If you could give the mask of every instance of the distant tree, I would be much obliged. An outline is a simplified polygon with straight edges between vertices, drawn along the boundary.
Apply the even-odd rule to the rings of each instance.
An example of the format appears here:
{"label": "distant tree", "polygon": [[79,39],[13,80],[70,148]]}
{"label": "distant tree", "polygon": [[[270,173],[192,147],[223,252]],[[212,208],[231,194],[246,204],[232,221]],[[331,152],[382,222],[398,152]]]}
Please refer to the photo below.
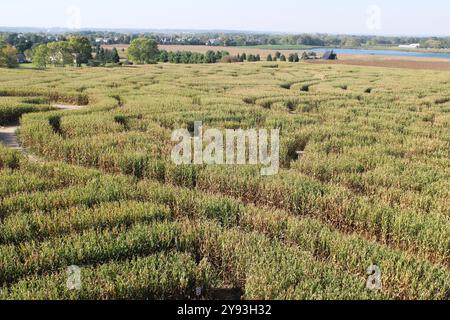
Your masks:
{"label": "distant tree", "polygon": [[257,54],[255,57],[256,61],[259,61],[257,62],[261,61],[261,57],[260,54]]}
{"label": "distant tree", "polygon": [[299,62],[300,60],[298,53],[295,53],[294,56],[294,62]]}
{"label": "distant tree", "polygon": [[162,50],[160,53],[159,57],[159,61],[164,63],[169,62],[169,55],[167,51],[166,50]]}
{"label": "distant tree", "polygon": [[250,62],[255,62],[256,61],[256,57],[252,54],[250,54],[247,59],[249,63]]}
{"label": "distant tree", "polygon": [[246,53],[243,53],[241,57],[242,61],[243,62],[247,60],[247,56]]}
{"label": "distant tree", "polygon": [[47,67],[47,65],[49,62],[49,50],[46,44],[42,44],[37,46],[33,49],[32,61],[35,66],[42,69]]}
{"label": "distant tree", "polygon": [[205,63],[216,63],[217,59],[216,61],[216,56],[214,52],[215,51],[207,51],[205,55]]}
{"label": "distant tree", "polygon": [[18,67],[18,62],[17,55],[18,53],[16,48],[2,41],[1,43],[0,41],[0,67],[2,67],[13,68]]}
{"label": "distant tree", "polygon": [[275,58],[278,59],[282,58],[281,57],[281,52],[277,51],[275,54]]}
{"label": "distant tree", "polygon": [[267,61],[271,61],[269,62],[273,61],[273,58],[271,54],[270,53],[267,57]]}
{"label": "distant tree", "polygon": [[192,63],[192,52],[184,51],[183,53],[182,51],[181,58],[181,63],[185,64],[189,64]]}
{"label": "distant tree", "polygon": [[99,47],[97,52],[96,55],[96,60],[97,60],[99,64],[104,66],[107,62],[107,59],[105,49],[101,47]]}
{"label": "distant tree", "polygon": [[155,40],[148,38],[137,38],[132,41],[128,50],[128,59],[138,64],[154,63],[158,60],[159,56],[158,44]]}
{"label": "distant tree", "polygon": [[289,63],[290,62],[294,62],[294,54],[290,54],[288,58]]}
{"label": "distant tree", "polygon": [[285,62],[286,62],[286,58],[285,55],[281,55],[280,57],[280,61]]}
{"label": "distant tree", "polygon": [[197,64],[201,64],[205,62],[205,55],[200,53],[193,53],[192,55],[192,59],[193,63]]}
{"label": "distant tree", "polygon": [[223,56],[222,57],[222,52],[221,51],[217,51],[216,54],[216,61],[220,61],[221,60]]}
{"label": "distant tree", "polygon": [[58,66],[63,67],[69,64],[73,64],[74,60],[74,58],[71,52],[71,47],[68,42],[64,41],[59,41],[61,42],[52,42],[47,45],[48,49],[49,62],[55,66]]}
{"label": "distant tree", "polygon": [[230,53],[228,51],[222,50],[221,53],[222,58],[230,55]]}
{"label": "distant tree", "polygon": [[92,59],[92,48],[89,39],[85,37],[74,36],[69,38],[69,43],[70,49],[75,58],[75,62],[78,67],[81,67],[82,64],[87,62]]}
{"label": "distant tree", "polygon": [[113,63],[119,63],[120,61],[120,56],[116,48],[114,47],[112,50],[112,55],[111,59]]}

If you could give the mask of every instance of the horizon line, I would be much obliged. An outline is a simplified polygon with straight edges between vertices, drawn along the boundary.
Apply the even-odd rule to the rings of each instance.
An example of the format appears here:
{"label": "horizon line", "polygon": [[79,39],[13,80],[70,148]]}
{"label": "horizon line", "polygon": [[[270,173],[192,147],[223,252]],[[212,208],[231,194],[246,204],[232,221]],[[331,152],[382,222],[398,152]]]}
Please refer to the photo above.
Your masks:
{"label": "horizon line", "polygon": [[[261,35],[265,34],[280,35],[295,35],[310,34],[344,36],[356,36],[389,37],[415,37],[424,38],[428,37],[445,38],[449,38],[450,35],[414,34],[382,34],[360,33],[349,33],[311,32],[276,31],[241,30],[237,29],[236,30],[230,29],[202,29],[192,28],[194,29],[186,28],[153,28],[149,27],[147,28],[125,27],[85,27],[74,29],[63,27],[44,27],[22,26],[0,26],[0,32],[11,32],[6,29],[35,29],[40,31],[38,32],[50,33],[52,30],[67,33],[72,32],[95,31],[106,32],[110,31],[115,32],[121,31],[136,32],[181,32],[204,33],[211,33],[216,32],[240,34],[257,34]],[[24,33],[30,33],[33,31],[20,31]]]}

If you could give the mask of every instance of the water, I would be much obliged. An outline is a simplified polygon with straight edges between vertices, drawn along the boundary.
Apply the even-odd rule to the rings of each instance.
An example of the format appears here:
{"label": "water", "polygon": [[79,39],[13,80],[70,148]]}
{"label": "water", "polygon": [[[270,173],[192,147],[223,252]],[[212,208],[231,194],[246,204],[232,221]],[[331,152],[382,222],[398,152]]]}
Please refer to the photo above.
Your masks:
{"label": "water", "polygon": [[338,54],[361,54],[366,55],[385,56],[408,57],[431,58],[450,59],[450,53],[444,53],[422,52],[405,51],[387,50],[379,50],[357,49],[353,49],[331,48],[317,48],[310,51],[323,53],[323,52],[332,50]]}

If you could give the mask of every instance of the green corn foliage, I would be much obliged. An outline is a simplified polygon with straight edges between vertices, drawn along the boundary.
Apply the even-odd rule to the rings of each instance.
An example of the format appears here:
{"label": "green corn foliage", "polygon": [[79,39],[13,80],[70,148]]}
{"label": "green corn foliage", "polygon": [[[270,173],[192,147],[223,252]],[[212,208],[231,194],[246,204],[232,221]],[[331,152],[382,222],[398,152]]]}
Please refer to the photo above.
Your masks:
{"label": "green corn foliage", "polygon": [[123,260],[129,257],[150,255],[154,253],[173,250],[191,252],[196,249],[196,232],[194,227],[184,226],[180,223],[157,223],[150,225],[136,225],[128,230],[123,227],[100,232],[88,230],[82,233],[56,238],[43,242],[37,243],[33,241],[23,243],[19,246],[11,245],[0,245],[1,258],[0,283],[7,284],[15,281],[29,274],[42,274],[56,271],[71,265],[92,265],[105,263],[111,260]]}
{"label": "green corn foliage", "polygon": [[[107,70],[99,68],[59,70],[3,70],[0,88],[0,126],[21,120],[20,140],[24,147],[41,158],[43,163],[28,162],[20,153],[0,147],[0,278],[2,299],[107,299],[192,298],[194,283],[206,288],[215,286],[240,288],[248,299],[448,299],[449,285],[448,260],[450,237],[448,194],[450,179],[448,168],[449,87],[447,72],[372,68],[337,65],[303,64],[244,64],[206,66],[162,65]],[[194,122],[202,120],[205,128],[279,128],[281,132],[280,175],[261,178],[258,167],[174,166],[169,158],[174,144],[170,141],[172,130],[184,128],[192,131]],[[81,266],[87,281],[81,292],[67,292],[64,288],[65,268],[73,263]],[[374,293],[365,289],[366,271],[371,264],[381,266],[384,290]],[[74,111],[49,110],[52,103],[88,105],[85,109]]]}
{"label": "green corn foliage", "polygon": [[195,287],[204,287],[209,284],[210,276],[202,268],[197,266],[194,260],[188,254],[167,252],[153,255],[147,257],[134,259],[121,262],[112,262],[96,267],[86,267],[81,269],[81,276],[82,284],[80,290],[67,290],[67,274],[63,272],[41,277],[37,276],[24,279],[7,288],[0,289],[0,299],[5,300],[62,300],[66,299],[73,300],[140,300],[185,299],[195,297]]}
{"label": "green corn foliage", "polygon": [[171,220],[172,216],[170,212],[166,207],[149,203],[144,203],[132,201],[120,202],[105,203],[90,209],[85,207],[73,207],[60,211],[55,211],[50,213],[40,212],[34,212],[27,214],[23,213],[12,215],[4,219],[0,225],[0,243],[4,244],[11,243],[17,244],[28,241],[37,241],[66,234],[79,233],[89,229],[104,230],[119,227],[126,227],[141,223],[148,223],[156,221]]}

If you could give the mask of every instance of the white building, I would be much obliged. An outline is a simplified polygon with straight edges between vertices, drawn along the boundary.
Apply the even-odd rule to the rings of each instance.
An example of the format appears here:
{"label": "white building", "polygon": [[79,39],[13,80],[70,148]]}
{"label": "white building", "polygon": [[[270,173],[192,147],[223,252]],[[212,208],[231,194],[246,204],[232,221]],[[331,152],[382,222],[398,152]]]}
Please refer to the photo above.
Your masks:
{"label": "white building", "polygon": [[399,45],[399,48],[403,48],[416,49],[420,47],[420,44],[418,43],[414,44],[404,45]]}
{"label": "white building", "polygon": [[219,39],[209,39],[206,43],[207,46],[219,46],[221,44],[221,40]]}

